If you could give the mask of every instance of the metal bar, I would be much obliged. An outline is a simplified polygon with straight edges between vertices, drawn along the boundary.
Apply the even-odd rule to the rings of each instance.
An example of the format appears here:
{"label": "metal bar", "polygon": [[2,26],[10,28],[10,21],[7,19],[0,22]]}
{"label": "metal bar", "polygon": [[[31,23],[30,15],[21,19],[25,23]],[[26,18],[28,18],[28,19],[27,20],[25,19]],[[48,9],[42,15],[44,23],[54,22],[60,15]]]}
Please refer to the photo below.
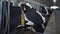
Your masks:
{"label": "metal bar", "polygon": [[9,34],[10,22],[10,0],[8,0],[8,34]]}
{"label": "metal bar", "polygon": [[4,12],[3,12],[6,17],[6,25],[4,30],[4,34],[6,34],[6,31],[8,22],[7,18],[8,20],[7,13],[6,4],[6,0],[4,0]]}
{"label": "metal bar", "polygon": [[[7,31],[7,34],[9,34],[9,30],[10,24],[10,0],[8,0],[8,10],[7,12],[7,8],[5,12],[6,16],[6,24],[4,32],[4,34],[6,34]],[[6,9],[6,5],[5,3],[5,7]],[[3,1],[5,2],[6,0]]]}

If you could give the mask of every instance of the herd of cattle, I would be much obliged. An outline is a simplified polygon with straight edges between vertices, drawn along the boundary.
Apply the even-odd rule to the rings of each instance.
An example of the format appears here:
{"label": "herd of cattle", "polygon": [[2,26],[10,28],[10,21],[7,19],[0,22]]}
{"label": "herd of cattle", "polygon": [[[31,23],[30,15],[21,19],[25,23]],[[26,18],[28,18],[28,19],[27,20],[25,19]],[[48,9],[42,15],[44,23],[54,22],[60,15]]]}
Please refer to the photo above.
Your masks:
{"label": "herd of cattle", "polygon": [[[39,33],[43,33],[47,25],[48,22],[51,14],[52,14],[52,10],[50,8],[47,8],[43,6],[40,7],[43,9],[41,11],[39,11],[32,7],[29,3],[22,3],[19,8],[19,6],[12,6],[12,3],[10,4],[10,32],[17,31],[17,29],[23,29],[21,24],[21,16],[23,14],[23,17],[24,17],[24,28],[25,28],[24,30],[32,30],[33,32],[39,32]],[[4,26],[4,27],[2,27],[4,29],[6,24],[6,15],[4,15],[4,21],[2,20],[2,26]],[[8,6],[6,1],[6,9],[8,9]],[[3,7],[4,7],[4,3],[3,3],[3,7],[2,7],[2,14],[3,14]],[[23,12],[23,13],[22,13]],[[3,16],[2,16],[3,17]],[[2,18],[3,19],[3,18]],[[32,26],[32,27],[31,27]]]}

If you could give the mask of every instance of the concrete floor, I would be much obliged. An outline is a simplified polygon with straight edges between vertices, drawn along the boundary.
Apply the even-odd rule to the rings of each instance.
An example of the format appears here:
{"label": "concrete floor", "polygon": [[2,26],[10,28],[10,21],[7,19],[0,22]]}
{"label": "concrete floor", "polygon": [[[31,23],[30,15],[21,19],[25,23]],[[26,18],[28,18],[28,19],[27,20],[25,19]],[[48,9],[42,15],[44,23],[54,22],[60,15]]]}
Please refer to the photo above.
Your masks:
{"label": "concrete floor", "polygon": [[44,34],[55,34],[56,29],[55,28],[55,16],[54,12],[53,12],[50,18],[49,23],[48,23],[45,31]]}
{"label": "concrete floor", "polygon": [[56,10],[55,11],[55,17],[56,21],[55,19],[56,25],[55,23],[56,29],[56,34],[60,34],[60,8]]}

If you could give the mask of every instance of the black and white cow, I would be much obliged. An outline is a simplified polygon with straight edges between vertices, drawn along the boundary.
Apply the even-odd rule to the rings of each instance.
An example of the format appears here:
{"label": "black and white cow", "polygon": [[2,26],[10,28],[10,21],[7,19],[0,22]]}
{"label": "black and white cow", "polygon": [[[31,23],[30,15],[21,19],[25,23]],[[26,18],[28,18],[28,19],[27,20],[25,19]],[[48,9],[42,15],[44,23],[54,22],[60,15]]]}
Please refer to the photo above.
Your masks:
{"label": "black and white cow", "polygon": [[52,12],[52,11],[49,7],[43,6],[39,6],[43,9],[42,10],[41,12],[43,16],[47,16],[51,14]]}
{"label": "black and white cow", "polygon": [[42,15],[46,18],[46,23],[43,25],[46,27],[48,22],[50,18],[50,14],[51,15],[53,11],[48,7],[48,8],[44,6],[39,6],[42,8],[42,12],[41,10]]}
{"label": "black and white cow", "polygon": [[[33,25],[33,29],[32,30],[36,32],[40,32],[40,33],[43,33],[45,28],[44,26],[44,24],[46,21],[45,21],[45,17],[38,11],[37,10],[31,7],[31,5],[29,3],[26,3],[26,4],[21,4],[22,10],[24,11],[24,15],[25,15],[25,21],[27,21],[26,25]],[[24,9],[25,6],[25,9]],[[26,10],[25,10],[26,9]]]}

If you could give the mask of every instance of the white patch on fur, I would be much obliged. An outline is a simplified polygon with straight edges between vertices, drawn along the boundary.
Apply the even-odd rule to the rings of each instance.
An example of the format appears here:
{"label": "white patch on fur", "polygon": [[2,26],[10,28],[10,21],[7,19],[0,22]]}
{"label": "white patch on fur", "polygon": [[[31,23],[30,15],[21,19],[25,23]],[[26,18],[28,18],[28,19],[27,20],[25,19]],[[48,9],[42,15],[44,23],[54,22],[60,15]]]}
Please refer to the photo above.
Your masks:
{"label": "white patch on fur", "polygon": [[45,29],[44,24],[42,24],[43,29]]}
{"label": "white patch on fur", "polygon": [[32,8],[31,4],[23,2],[21,2],[17,5],[21,7],[21,4],[25,4],[31,8]]}
{"label": "white patch on fur", "polygon": [[24,13],[25,20],[29,22],[27,23],[25,24],[27,25],[34,25],[34,23],[27,19],[26,15]]}
{"label": "white patch on fur", "polygon": [[30,7],[31,8],[32,8],[31,4],[27,3],[25,4]]}
{"label": "white patch on fur", "polygon": [[23,25],[18,25],[17,28],[21,27]]}
{"label": "white patch on fur", "polygon": [[46,15],[49,15],[49,13],[46,7],[44,7],[46,11]]}
{"label": "white patch on fur", "polygon": [[42,17],[43,22],[45,23],[46,21],[45,22],[45,17],[43,17],[41,13],[39,11],[35,11]]}

